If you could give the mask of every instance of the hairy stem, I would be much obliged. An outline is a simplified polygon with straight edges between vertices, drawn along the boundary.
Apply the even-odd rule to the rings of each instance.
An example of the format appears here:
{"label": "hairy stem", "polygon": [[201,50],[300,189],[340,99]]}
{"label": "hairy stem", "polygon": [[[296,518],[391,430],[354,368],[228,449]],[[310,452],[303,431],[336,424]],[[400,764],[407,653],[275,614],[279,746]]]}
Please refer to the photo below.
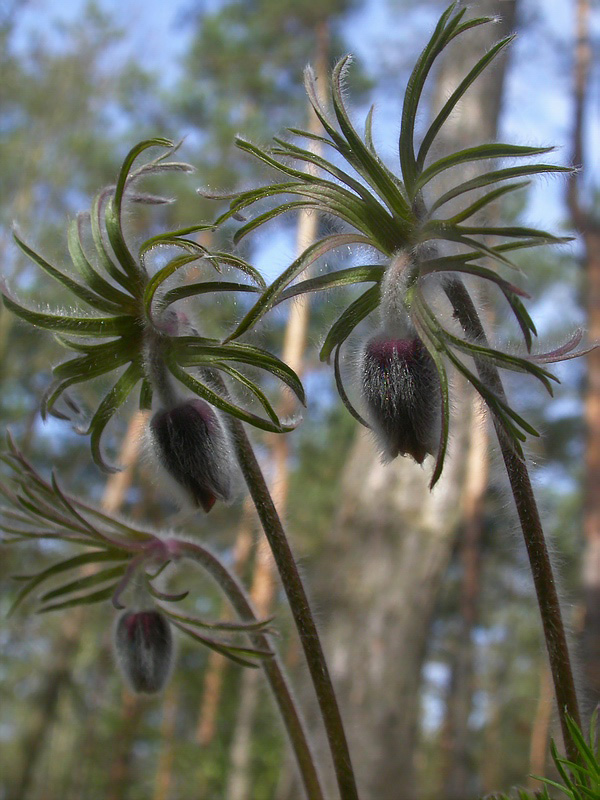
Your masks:
{"label": "hairy stem", "polygon": [[304,651],[323,720],[330,748],[340,794],[342,800],[358,800],[358,794],[347,741],[335,693],[307,596],[293,555],[281,522],[252,447],[241,422],[234,417],[228,416],[227,423],[231,432],[237,457],[273,555],[292,613]]}
{"label": "hairy stem", "polygon": [[[553,570],[526,462],[515,450],[497,419],[492,415],[494,424],[516,507],[527,551],[541,616],[564,741],[569,758],[575,762],[579,760],[577,749],[572,741],[566,720],[568,715],[581,727],[581,722],[570,657]],[[469,338],[476,342],[487,346],[487,338],[478,314],[470,296],[462,281],[455,278],[446,282],[445,291],[453,307],[455,315]],[[499,372],[492,363],[473,357],[480,378],[502,399],[506,398]]]}
{"label": "hairy stem", "polygon": [[[310,746],[304,721],[297,708],[282,666],[276,654],[272,657],[261,662],[286,727],[297,761],[301,777],[308,800],[324,800],[324,795],[315,763],[315,758]],[[221,588],[242,620],[256,623],[257,618],[241,584],[210,551],[197,544],[188,542],[178,542],[179,554],[200,564],[208,571]],[[255,647],[262,650],[272,649],[266,634],[257,631],[249,635]]]}

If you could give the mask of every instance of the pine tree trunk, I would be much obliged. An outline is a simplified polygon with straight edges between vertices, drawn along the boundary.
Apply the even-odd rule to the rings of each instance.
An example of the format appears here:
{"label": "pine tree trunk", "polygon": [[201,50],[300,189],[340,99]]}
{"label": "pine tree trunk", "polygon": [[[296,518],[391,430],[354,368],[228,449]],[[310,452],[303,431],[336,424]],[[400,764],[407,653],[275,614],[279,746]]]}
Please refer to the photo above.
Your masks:
{"label": "pine tree trunk", "polygon": [[[586,441],[586,466],[584,516],[584,528],[586,544],[583,560],[583,579],[585,612],[583,625],[582,648],[586,694],[583,698],[588,709],[592,710],[600,701],[600,348],[587,355],[587,385],[585,401]],[[600,228],[586,230],[584,234],[587,256],[586,272],[587,276],[586,288],[589,340],[595,342],[600,342]]]}
{"label": "pine tree trunk", "polygon": [[445,769],[444,792],[446,800],[462,800],[469,795],[468,781],[472,768],[468,720],[472,709],[474,658],[473,630],[477,622],[477,613],[481,584],[481,540],[483,532],[483,505],[487,484],[489,460],[488,456],[489,440],[487,428],[482,422],[483,418],[481,404],[475,403],[471,425],[471,441],[465,480],[464,511],[464,525],[459,547],[459,555],[462,573],[459,611],[460,619],[448,696],[445,727]]}
{"label": "pine tree trunk", "polygon": [[381,464],[368,433],[360,432],[344,475],[340,513],[323,559],[328,572],[318,604],[327,609],[329,658],[342,702],[364,800],[406,800],[415,797],[413,758],[420,714],[419,692],[428,631],[440,583],[448,563],[459,517],[461,487],[463,476],[464,431],[459,444],[455,425],[454,452],[433,495],[428,492],[429,473],[404,459],[387,466]]}
{"label": "pine tree trunk", "polygon": [[[318,583],[317,604],[327,613],[329,657],[351,741],[363,800],[413,800],[417,795],[414,759],[419,730],[421,677],[432,615],[454,543],[461,510],[466,455],[469,445],[469,414],[459,413],[452,421],[453,443],[443,476],[433,493],[428,492],[431,464],[421,468],[408,459],[400,459],[384,467],[367,433],[360,432],[345,469],[338,518],[321,560],[325,569]],[[476,82],[448,124],[440,152],[495,139],[504,77],[504,63],[500,63]],[[505,2],[502,9],[502,21],[494,26],[484,26],[471,36],[468,47],[458,45],[449,50],[435,89],[434,104],[438,109],[475,62],[479,53],[513,29],[516,2]],[[472,402],[472,396],[458,380],[453,391],[455,408],[463,409]],[[497,13],[498,3],[480,2],[473,10],[478,15]]]}
{"label": "pine tree trunk", "polygon": [[124,689],[121,695],[121,717],[119,727],[113,739],[114,756],[110,768],[108,785],[105,800],[127,800],[132,781],[133,746],[143,712],[142,702],[139,697]]}
{"label": "pine tree trunk", "polygon": [[[582,649],[585,706],[590,712],[600,701],[600,348],[587,355],[587,382],[585,398],[586,448],[585,458],[586,472],[584,494],[584,531],[586,544],[583,559],[584,616],[583,620]],[[588,207],[580,189],[579,174],[574,174],[568,183],[567,200],[574,224],[582,235],[584,247],[583,264],[585,272],[585,292],[589,341],[600,342],[600,224],[593,208]],[[572,143],[572,161],[575,167],[583,167],[585,158],[583,134],[592,56],[590,36],[590,0],[574,0],[575,23],[574,82],[573,88],[574,116]]]}
{"label": "pine tree trunk", "polygon": [[[230,661],[216,651],[210,651],[203,682],[203,688],[196,730],[196,740],[201,747],[207,747],[213,740],[216,730],[218,712],[223,688],[225,671]],[[250,558],[253,545],[253,531],[254,511],[251,502],[248,498],[244,505],[234,550],[234,570],[241,578]],[[227,610],[221,616],[227,619]]]}
{"label": "pine tree trunk", "polygon": [[173,766],[175,754],[175,740],[178,705],[178,694],[176,686],[172,684],[166,691],[163,702],[163,719],[161,729],[161,737],[162,743],[155,781],[154,800],[168,800],[172,793],[173,775]]}
{"label": "pine tree trunk", "polygon": [[[253,722],[258,700],[259,684],[256,672],[247,670],[242,675],[239,710],[231,753],[231,766],[226,795],[229,800],[246,800],[250,793],[250,747]],[[299,296],[290,306],[282,350],[282,358],[298,375],[302,375],[310,311],[309,294]],[[266,617],[271,612],[277,586],[275,565],[266,539],[262,537],[259,544],[250,595],[259,617]],[[277,436],[272,439],[271,454],[273,475],[272,486],[272,496],[280,516],[285,517],[289,482],[289,444],[286,436]],[[318,226],[318,215],[314,211],[300,210],[299,214],[295,249],[300,253],[315,240]],[[316,70],[319,86],[324,86],[326,82],[329,41],[328,23],[324,20],[316,27]],[[308,129],[316,134],[322,134],[321,125],[309,105]],[[284,394],[279,412],[284,417],[292,412],[289,394]],[[312,142],[312,149],[318,153],[320,149],[319,142]],[[309,163],[305,169],[310,172],[315,171]]]}
{"label": "pine tree trunk", "polygon": [[[530,775],[535,776],[546,776],[546,764],[548,756],[549,734],[554,704],[554,696],[552,678],[548,664],[544,662],[540,669],[540,693],[532,728],[530,746]],[[540,782],[530,777],[529,783],[530,789],[539,789]]]}

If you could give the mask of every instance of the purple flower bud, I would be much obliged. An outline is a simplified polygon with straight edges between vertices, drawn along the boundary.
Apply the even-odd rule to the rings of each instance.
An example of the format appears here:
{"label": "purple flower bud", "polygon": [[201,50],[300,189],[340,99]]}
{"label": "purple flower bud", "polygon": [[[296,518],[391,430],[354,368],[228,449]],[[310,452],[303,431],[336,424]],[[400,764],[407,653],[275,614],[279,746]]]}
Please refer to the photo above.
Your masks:
{"label": "purple flower bud", "polygon": [[411,455],[419,465],[428,453],[432,454],[436,452],[439,440],[440,410],[440,388],[439,377],[433,360],[419,338],[393,338],[383,335],[368,340],[365,346],[361,364],[363,397],[367,408],[369,420],[379,441],[386,458],[393,459],[399,455]]}
{"label": "purple flower bud", "polygon": [[199,399],[190,399],[168,410],[159,411],[151,420],[150,428],[160,461],[166,470],[190,495],[194,503],[209,512],[217,499],[228,500],[232,494],[233,473],[232,460],[227,439],[217,415],[210,405]]}
{"label": "purple flower bud", "polygon": [[166,683],[170,672],[173,652],[173,642],[170,626],[164,615],[154,610],[126,612],[120,616],[115,631],[115,648],[122,671],[134,691],[146,693],[155,693],[160,691]]}

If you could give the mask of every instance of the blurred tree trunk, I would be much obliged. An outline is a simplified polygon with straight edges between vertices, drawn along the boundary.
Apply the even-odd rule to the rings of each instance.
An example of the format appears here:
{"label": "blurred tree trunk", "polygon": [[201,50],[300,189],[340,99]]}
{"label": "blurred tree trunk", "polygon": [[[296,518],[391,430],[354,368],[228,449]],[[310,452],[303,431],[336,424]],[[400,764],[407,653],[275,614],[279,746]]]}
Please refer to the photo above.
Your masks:
{"label": "blurred tree trunk", "polygon": [[143,712],[142,702],[138,696],[123,688],[121,695],[121,716],[118,728],[113,738],[114,753],[109,771],[108,787],[106,791],[105,800],[126,800],[132,780],[133,746]]}
{"label": "blurred tree trunk", "polygon": [[53,656],[51,665],[44,677],[43,683],[32,706],[33,710],[28,722],[21,746],[21,762],[13,786],[8,788],[7,800],[26,800],[35,777],[36,769],[57,715],[58,705],[61,692],[71,678],[71,665],[79,644],[80,625],[78,620],[73,614],[64,618],[58,641],[54,642],[52,648]]}
{"label": "blurred tree trunk", "polygon": [[[212,742],[216,730],[218,710],[220,703],[224,679],[224,673],[230,661],[214,650],[210,652],[204,678],[202,695],[196,729],[196,740],[201,747],[206,747]],[[248,497],[243,508],[241,521],[240,521],[234,549],[233,569],[241,579],[250,559],[253,546],[253,534],[255,513],[251,502]],[[228,613],[226,609],[221,616],[226,620]]]}
{"label": "blurred tree trunk", "polygon": [[[582,641],[583,672],[586,693],[583,699],[590,710],[600,702],[600,348],[587,355],[587,383],[585,401],[586,445],[585,463],[586,467],[584,498],[584,530],[586,545],[583,560],[584,613]],[[591,199],[586,203],[580,183],[580,174],[573,174],[568,185],[567,198],[573,222],[581,235],[584,249],[582,262],[585,273],[585,304],[587,308],[588,334],[591,342],[600,342],[600,216]],[[590,39],[590,0],[575,0],[574,6],[576,31],[575,38],[573,99],[574,103],[574,122],[572,140],[572,164],[582,168],[585,159],[584,146],[584,124],[592,55]]]}
{"label": "blurred tree trunk", "polygon": [[[133,748],[137,732],[143,712],[143,705],[139,697],[124,688],[121,694],[121,717],[120,726],[114,740],[106,800],[125,800],[127,791],[133,780],[132,770],[133,756]],[[122,471],[114,474],[107,480],[102,502],[103,509],[110,513],[117,512],[124,502],[127,491],[131,484],[133,474],[139,455],[143,431],[149,416],[148,411],[138,411],[132,417],[119,454],[119,463],[124,466]]]}
{"label": "blurred tree trunk", "polygon": [[445,746],[445,763],[443,784],[445,800],[464,800],[468,795],[468,781],[472,766],[468,723],[472,708],[474,665],[474,654],[473,632],[478,616],[478,606],[481,584],[481,544],[484,520],[483,516],[485,494],[487,487],[489,460],[488,456],[489,440],[487,428],[482,422],[484,409],[478,401],[474,405],[471,426],[471,439],[465,479],[463,514],[463,530],[459,544],[459,556],[461,568],[461,580],[459,610],[459,629],[455,643],[455,650],[448,694],[444,736]]}
{"label": "blurred tree trunk", "polygon": [[[469,445],[470,414],[460,413],[452,421],[453,443],[443,476],[435,490],[429,493],[430,462],[422,469],[407,458],[383,466],[368,433],[359,432],[342,480],[338,518],[320,561],[326,570],[318,580],[318,606],[327,610],[329,657],[351,741],[362,795],[365,800],[413,800],[416,796],[414,757],[419,730],[421,677],[432,615],[454,542],[461,509],[466,455]],[[495,139],[502,94],[505,65],[503,61],[477,81],[447,125],[440,152]],[[469,43],[450,48],[438,78],[433,104],[438,109],[478,58],[478,54],[513,29],[516,2],[504,2],[500,23],[482,27],[470,36]],[[466,409],[473,397],[457,379],[453,394],[456,408]],[[478,2],[476,14],[497,13],[498,2]]]}
{"label": "blurred tree trunk", "polygon": [[[246,670],[242,676],[239,711],[231,749],[231,766],[226,795],[229,800],[245,800],[249,797],[250,781],[250,758],[252,727],[259,695],[260,684],[257,670]],[[298,375],[302,376],[310,310],[309,300],[310,294],[300,296],[290,305],[282,350],[282,358]],[[258,616],[267,617],[273,606],[277,584],[275,564],[267,541],[263,535],[258,547],[255,567],[250,594]],[[286,436],[274,436],[271,445],[272,472],[272,496],[280,516],[285,517],[289,482],[289,442]],[[315,27],[315,69],[318,87],[324,87],[327,82],[329,43],[329,26],[327,20],[322,20]],[[319,216],[315,211],[301,209],[299,213],[296,240],[296,249],[299,254],[314,241],[317,233]],[[285,392],[280,403],[279,414],[284,417],[293,413],[294,400]],[[316,134],[323,134],[320,123],[309,104],[307,129]],[[311,149],[318,154],[321,149],[320,143],[311,141]],[[308,163],[305,167],[307,172],[314,172],[314,167]]]}
{"label": "blurred tree trunk", "polygon": [[[415,796],[413,756],[417,737],[420,708],[419,691],[430,620],[451,551],[459,514],[465,440],[465,431],[458,431],[460,420],[454,422],[454,452],[447,464],[444,475],[433,494],[428,494],[429,473],[406,460],[383,466],[367,432],[360,432],[349,460],[342,485],[342,498],[337,522],[322,559],[329,572],[318,604],[328,610],[329,628],[326,639],[329,644],[330,659],[349,732],[359,778],[365,800],[407,800]],[[468,401],[462,387],[460,402],[462,406]]]}
{"label": "blurred tree trunk", "polygon": [[178,692],[176,686],[171,684],[165,694],[163,702],[163,718],[161,728],[161,748],[155,781],[154,800],[168,800],[172,790],[173,776],[173,768],[175,753],[176,726],[178,707]]}
{"label": "blurred tree trunk", "polygon": [[[546,763],[548,755],[549,734],[554,704],[554,694],[551,674],[548,663],[544,661],[539,670],[540,678],[540,693],[532,728],[530,746],[530,774],[537,776],[546,776]],[[540,783],[534,778],[530,777],[528,782],[531,789],[539,789]]]}

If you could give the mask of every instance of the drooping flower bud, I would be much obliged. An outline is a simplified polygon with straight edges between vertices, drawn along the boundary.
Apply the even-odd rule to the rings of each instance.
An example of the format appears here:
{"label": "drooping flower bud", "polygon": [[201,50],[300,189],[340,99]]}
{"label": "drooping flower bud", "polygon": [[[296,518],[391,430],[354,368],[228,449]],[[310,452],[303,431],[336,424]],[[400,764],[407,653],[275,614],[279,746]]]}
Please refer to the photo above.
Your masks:
{"label": "drooping flower bud", "polygon": [[427,454],[436,453],[439,440],[440,412],[440,389],[439,378],[434,362],[421,341],[416,335],[405,338],[394,338],[383,334],[369,340],[365,346],[361,363],[363,397],[367,408],[368,418],[379,441],[385,457],[390,460],[399,455],[411,455],[420,465]]}
{"label": "drooping flower bud", "polygon": [[142,693],[155,693],[160,691],[166,684],[170,671],[173,653],[173,641],[169,623],[164,615],[154,610],[125,612],[120,616],[115,631],[115,648],[121,670],[134,691]]}
{"label": "drooping flower bud", "polygon": [[211,406],[201,399],[190,399],[172,408],[157,412],[150,423],[151,434],[161,463],[174,480],[186,490],[195,504],[202,507],[208,513],[217,499],[228,500],[232,496],[233,468],[229,445],[220,421]]}

